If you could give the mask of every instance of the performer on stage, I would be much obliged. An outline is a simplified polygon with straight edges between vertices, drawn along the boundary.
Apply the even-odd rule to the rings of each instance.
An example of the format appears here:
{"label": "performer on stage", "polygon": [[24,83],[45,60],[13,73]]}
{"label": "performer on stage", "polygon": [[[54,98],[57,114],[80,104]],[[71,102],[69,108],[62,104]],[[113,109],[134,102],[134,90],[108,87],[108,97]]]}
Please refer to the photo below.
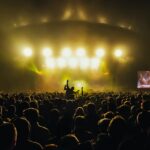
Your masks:
{"label": "performer on stage", "polygon": [[71,87],[70,89],[69,84],[69,80],[67,80],[65,87],[64,85],[64,89],[66,92],[66,98],[69,99],[74,99],[76,94],[76,97],[79,93],[79,90],[75,91],[74,92],[74,87]]}
{"label": "performer on stage", "polygon": [[66,92],[66,98],[69,99],[74,99],[74,93],[75,95],[74,88],[75,87],[71,87],[70,89],[69,84],[69,80],[67,80],[65,87],[64,85],[64,89]]}

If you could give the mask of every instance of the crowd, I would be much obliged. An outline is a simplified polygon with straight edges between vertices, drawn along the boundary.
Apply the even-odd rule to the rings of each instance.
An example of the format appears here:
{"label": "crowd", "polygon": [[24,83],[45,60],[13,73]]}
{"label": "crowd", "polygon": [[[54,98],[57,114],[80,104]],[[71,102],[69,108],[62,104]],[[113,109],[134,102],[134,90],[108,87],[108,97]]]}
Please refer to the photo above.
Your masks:
{"label": "crowd", "polygon": [[150,150],[150,93],[132,92],[121,93],[121,92],[116,93],[112,92],[87,94],[71,99],[67,99],[63,93],[2,93],[0,95],[0,150]]}

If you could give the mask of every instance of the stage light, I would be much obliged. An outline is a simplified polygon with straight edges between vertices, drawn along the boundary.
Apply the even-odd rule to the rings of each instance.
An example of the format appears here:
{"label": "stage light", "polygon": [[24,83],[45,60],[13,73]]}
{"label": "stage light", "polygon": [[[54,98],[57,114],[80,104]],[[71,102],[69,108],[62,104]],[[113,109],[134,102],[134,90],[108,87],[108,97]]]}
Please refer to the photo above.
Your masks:
{"label": "stage light", "polygon": [[63,50],[62,48],[62,53],[60,54],[64,57],[70,57],[72,53],[70,48],[64,48]]}
{"label": "stage light", "polygon": [[86,55],[86,52],[84,48],[79,48],[76,50],[76,54],[78,57],[82,57]]}
{"label": "stage light", "polygon": [[85,91],[87,88],[87,84],[85,80],[76,80],[74,84],[76,90],[81,90],[82,86],[83,87]]}
{"label": "stage light", "polygon": [[123,53],[124,52],[120,49],[116,49],[114,53],[115,57],[119,57],[117,58],[122,57]]}
{"label": "stage light", "polygon": [[65,20],[69,19],[70,18],[72,14],[72,10],[71,9],[67,9],[64,13],[62,19]]}
{"label": "stage light", "polygon": [[108,19],[106,17],[100,16],[98,18],[98,22],[104,24],[108,24]]}
{"label": "stage light", "polygon": [[57,61],[57,66],[60,68],[65,68],[66,66],[66,60],[62,58],[58,58]]}
{"label": "stage light", "polygon": [[78,81],[79,82],[76,82],[75,86],[77,89],[81,89],[83,86],[82,82]]}
{"label": "stage light", "polygon": [[31,57],[33,53],[31,48],[27,47],[23,49],[23,55],[26,57]]}
{"label": "stage light", "polygon": [[98,48],[96,51],[96,56],[99,57],[104,57],[105,55],[105,50],[102,48]]}
{"label": "stage light", "polygon": [[98,69],[100,64],[100,60],[97,58],[92,58],[91,61],[90,66],[91,64],[91,69]]}
{"label": "stage light", "polygon": [[70,58],[68,61],[68,64],[69,68],[73,69],[78,67],[78,59],[74,58]]}
{"label": "stage light", "polygon": [[45,60],[47,61],[45,62],[47,67],[53,69],[55,68],[56,64],[55,59],[54,58],[50,58]]}
{"label": "stage light", "polygon": [[52,49],[50,48],[43,48],[42,53],[44,57],[48,57],[52,55]]}
{"label": "stage light", "polygon": [[87,20],[87,17],[85,13],[82,9],[79,9],[78,11],[78,15],[80,20]]}
{"label": "stage light", "polygon": [[84,58],[80,60],[80,69],[85,70],[89,68],[90,60],[88,58]]}

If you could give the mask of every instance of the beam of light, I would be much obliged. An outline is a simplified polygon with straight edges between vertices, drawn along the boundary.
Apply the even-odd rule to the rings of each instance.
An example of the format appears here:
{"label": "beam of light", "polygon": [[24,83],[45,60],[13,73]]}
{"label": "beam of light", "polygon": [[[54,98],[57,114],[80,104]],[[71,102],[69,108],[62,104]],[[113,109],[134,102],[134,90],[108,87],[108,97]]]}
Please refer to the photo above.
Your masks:
{"label": "beam of light", "polygon": [[67,48],[63,48],[61,52],[61,55],[64,57],[71,57],[72,53],[71,48],[65,47]]}
{"label": "beam of light", "polygon": [[51,48],[43,48],[42,51],[43,56],[46,57],[52,56],[53,51],[52,50]]}
{"label": "beam of light", "polygon": [[100,64],[100,60],[97,58],[92,58],[90,64],[92,71],[93,69],[96,70],[99,68]]}
{"label": "beam of light", "polygon": [[23,49],[22,54],[26,57],[31,57],[33,54],[32,48],[28,47],[27,47]]}
{"label": "beam of light", "polygon": [[74,58],[70,58],[68,61],[68,64],[69,68],[73,69],[78,67],[78,59]]}
{"label": "beam of light", "polygon": [[66,65],[66,60],[63,58],[58,58],[57,61],[57,66],[62,69],[63,68],[65,68],[67,64]]}
{"label": "beam of light", "polygon": [[118,58],[123,56],[123,51],[120,49],[116,49],[114,52],[114,56]]}
{"label": "beam of light", "polygon": [[96,53],[95,51],[97,57],[99,57],[100,58],[105,56],[105,49],[101,48],[96,49]]}
{"label": "beam of light", "polygon": [[85,70],[87,70],[89,68],[90,64],[90,60],[87,58],[82,58],[80,61],[80,69]]}
{"label": "beam of light", "polygon": [[47,58],[45,62],[46,67],[51,68],[49,69],[54,69],[56,66],[56,62],[54,58]]}
{"label": "beam of light", "polygon": [[35,65],[36,64],[31,64],[30,68],[29,66],[29,70],[30,70],[39,75],[42,75],[42,71],[39,70]]}
{"label": "beam of light", "polygon": [[79,57],[83,57],[86,56],[86,50],[83,48],[78,48],[76,51],[76,55]]}

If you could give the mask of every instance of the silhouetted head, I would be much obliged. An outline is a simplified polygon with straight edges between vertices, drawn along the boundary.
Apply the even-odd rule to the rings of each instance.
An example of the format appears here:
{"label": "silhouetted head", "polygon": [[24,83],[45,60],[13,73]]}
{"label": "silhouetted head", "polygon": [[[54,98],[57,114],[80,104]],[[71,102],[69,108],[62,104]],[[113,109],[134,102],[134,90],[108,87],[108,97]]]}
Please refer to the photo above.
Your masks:
{"label": "silhouetted head", "polygon": [[12,115],[16,113],[16,109],[15,105],[11,105],[8,107],[8,111],[9,115]]}
{"label": "silhouetted head", "polygon": [[95,104],[93,103],[89,103],[87,106],[87,112],[88,114],[92,114],[96,112]]}
{"label": "silhouetted head", "polygon": [[144,112],[140,112],[137,116],[137,123],[140,128],[144,131],[146,132],[150,130],[150,111],[142,111]]}
{"label": "silhouetted head", "polygon": [[124,118],[120,116],[115,116],[110,122],[109,124],[108,131],[111,137],[112,137],[117,140],[121,140],[123,136],[124,136],[127,131],[127,126],[126,122]]}
{"label": "silhouetted head", "polygon": [[70,134],[65,136],[61,139],[60,143],[59,148],[61,150],[77,150],[77,149],[79,145],[79,141],[75,135],[74,134]]}
{"label": "silhouetted head", "polygon": [[30,106],[31,108],[35,108],[38,109],[39,108],[38,103],[38,101],[36,100],[34,100],[30,102]]}
{"label": "silhouetted head", "polygon": [[124,104],[120,106],[117,108],[117,109],[120,115],[124,117],[126,119],[128,119],[130,115],[130,107],[128,105],[124,105]]}
{"label": "silhouetted head", "polygon": [[45,146],[44,150],[57,150],[58,146],[54,144],[49,144]]}
{"label": "silhouetted head", "polygon": [[110,119],[106,118],[99,120],[98,123],[98,128],[100,133],[107,133],[107,129],[110,122]]}
{"label": "silhouetted head", "polygon": [[150,100],[143,100],[141,104],[141,109],[146,110],[146,111],[150,110]]}
{"label": "silhouetted head", "polygon": [[104,114],[104,118],[112,119],[114,117],[114,113],[111,111],[109,111]]}
{"label": "silhouetted head", "polygon": [[25,101],[23,101],[20,106],[21,108],[21,113],[26,109],[28,109],[30,107],[29,102]]}
{"label": "silhouetted head", "polygon": [[17,137],[17,131],[14,125],[10,123],[5,123],[1,125],[0,126],[0,150],[13,150],[14,146],[16,145]]}
{"label": "silhouetted head", "polygon": [[82,130],[85,130],[86,126],[86,120],[84,116],[77,116],[75,119],[75,123],[74,127],[75,125],[75,130],[80,130],[78,131]]}
{"label": "silhouetted head", "polygon": [[81,107],[79,107],[75,110],[74,117],[79,116],[84,116],[85,114],[84,109]]}
{"label": "silhouetted head", "polygon": [[32,124],[31,125],[38,122],[39,114],[39,113],[38,109],[33,108],[29,108],[23,111],[24,116],[28,119],[26,120],[30,120],[28,121]]}
{"label": "silhouetted head", "polygon": [[18,139],[17,137],[18,141],[24,141],[28,139],[29,138],[30,130],[31,126],[28,120],[24,118],[17,118],[17,119],[13,121],[13,123],[16,127],[18,135],[18,137],[17,135]]}

